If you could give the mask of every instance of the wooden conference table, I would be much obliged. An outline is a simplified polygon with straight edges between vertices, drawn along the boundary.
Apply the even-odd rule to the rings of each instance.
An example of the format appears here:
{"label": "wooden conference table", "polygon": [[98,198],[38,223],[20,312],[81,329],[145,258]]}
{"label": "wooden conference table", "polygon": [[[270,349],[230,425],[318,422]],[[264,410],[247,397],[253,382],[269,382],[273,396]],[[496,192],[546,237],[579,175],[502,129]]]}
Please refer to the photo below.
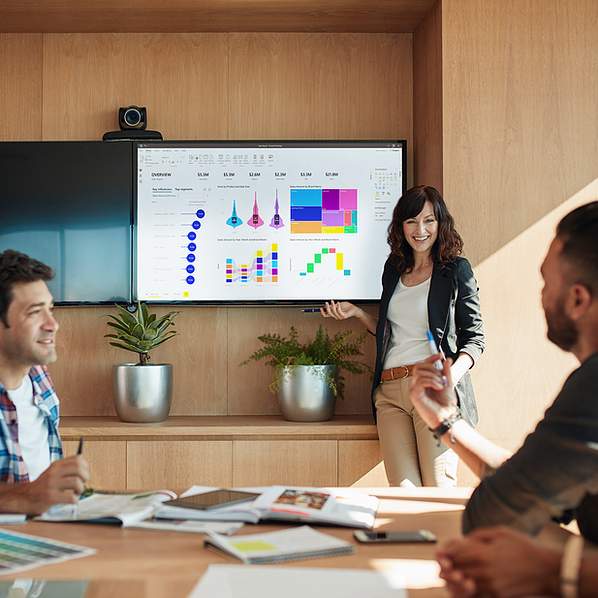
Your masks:
{"label": "wooden conference table", "polygon": [[[2,526],[8,529],[63,541],[96,549],[95,555],[25,571],[18,575],[0,576],[0,582],[20,577],[50,580],[89,580],[86,598],[112,598],[123,596],[130,598],[186,598],[210,563],[230,563],[235,562],[203,548],[204,534],[124,529],[108,525],[72,523],[52,523],[29,521],[24,525]],[[435,488],[426,488],[410,490],[394,488],[352,489],[378,495],[381,499],[375,526],[377,530],[402,530],[429,529],[437,535],[440,544],[461,536],[461,514],[471,489],[446,490]],[[365,545],[356,543],[356,553],[350,555],[292,562],[284,566],[371,569],[382,570],[400,565],[405,568],[410,598],[445,598],[449,595],[438,576],[439,569],[434,557],[435,544],[383,544]],[[247,524],[235,535],[280,530],[289,525]],[[354,542],[351,528],[315,527],[323,532]],[[566,533],[555,526],[554,534]]]}

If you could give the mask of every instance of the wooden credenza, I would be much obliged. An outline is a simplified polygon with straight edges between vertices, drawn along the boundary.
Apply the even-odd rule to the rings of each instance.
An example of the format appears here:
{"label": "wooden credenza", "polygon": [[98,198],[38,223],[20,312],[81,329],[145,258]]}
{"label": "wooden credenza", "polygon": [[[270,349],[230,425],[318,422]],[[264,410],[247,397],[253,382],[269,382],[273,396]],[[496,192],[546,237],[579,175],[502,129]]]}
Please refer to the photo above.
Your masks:
{"label": "wooden credenza", "polygon": [[115,417],[61,417],[60,429],[65,455],[75,454],[80,436],[84,438],[83,453],[91,467],[90,487],[109,490],[128,490],[154,488],[183,489],[195,484],[211,486],[236,487],[281,484],[317,486],[333,486],[388,487],[377,432],[371,416],[336,416],[328,422],[298,423],[285,421],[279,416],[227,416],[169,417],[165,422],[154,424],[125,424]]}

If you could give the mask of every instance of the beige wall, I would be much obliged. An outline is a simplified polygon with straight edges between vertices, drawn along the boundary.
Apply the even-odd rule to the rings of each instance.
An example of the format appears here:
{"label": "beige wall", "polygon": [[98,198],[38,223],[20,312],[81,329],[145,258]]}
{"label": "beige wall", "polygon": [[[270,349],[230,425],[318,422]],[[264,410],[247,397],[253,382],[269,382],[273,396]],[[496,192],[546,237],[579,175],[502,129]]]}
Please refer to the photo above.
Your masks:
{"label": "beige wall", "polygon": [[[117,129],[118,107],[134,104],[148,108],[148,128],[161,131],[165,139],[354,139],[403,138],[408,140],[408,164],[412,165],[412,34],[237,34],[0,34],[0,79],[10,92],[2,94],[0,100],[1,140],[100,140],[104,132]],[[256,337],[267,332],[286,334],[294,323],[302,336],[313,335],[321,322],[333,331],[349,329],[351,324],[336,323],[292,308],[225,308],[184,306],[176,324],[181,335],[153,353],[153,361],[175,363],[175,396],[171,415],[233,415],[278,413],[274,397],[267,390],[271,372],[260,363],[238,368],[238,364],[261,345]],[[103,336],[108,330],[102,317],[113,310],[103,307],[58,308],[55,312],[62,328],[59,334],[59,361],[50,369],[62,400],[62,415],[112,415],[111,364],[131,361],[131,355],[109,346]],[[347,376],[347,398],[337,403],[337,414],[369,414],[369,378]],[[373,363],[375,348],[371,336],[366,345],[367,358]]]}
{"label": "beige wall", "polygon": [[545,323],[540,303],[541,280],[539,268],[559,218],[574,206],[598,197],[598,4],[593,0],[570,2],[547,2],[543,0],[507,0],[490,3],[484,0],[444,0],[442,5],[443,165],[444,194],[457,221],[479,281],[488,348],[472,374],[481,412],[480,431],[509,448],[516,448],[540,418],[576,362],[551,344],[545,338]]}

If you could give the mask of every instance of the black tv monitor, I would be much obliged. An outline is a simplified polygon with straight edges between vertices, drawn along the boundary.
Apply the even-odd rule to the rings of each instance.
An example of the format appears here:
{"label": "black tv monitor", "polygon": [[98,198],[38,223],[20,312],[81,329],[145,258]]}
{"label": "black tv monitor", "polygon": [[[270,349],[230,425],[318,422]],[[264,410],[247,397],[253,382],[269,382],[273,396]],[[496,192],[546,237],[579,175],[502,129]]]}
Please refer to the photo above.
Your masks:
{"label": "black tv monitor", "polygon": [[366,302],[380,299],[382,266],[388,254],[387,231],[395,204],[406,188],[406,141],[220,141],[136,142],[136,224],[135,237],[137,297],[150,302],[231,303],[315,303],[332,298]]}
{"label": "black tv monitor", "polygon": [[0,142],[0,215],[0,251],[15,249],[40,260],[53,268],[56,276],[48,285],[57,304],[78,304],[129,303],[132,299],[132,223],[131,212],[133,167],[132,163],[133,145],[129,142],[72,142]]}

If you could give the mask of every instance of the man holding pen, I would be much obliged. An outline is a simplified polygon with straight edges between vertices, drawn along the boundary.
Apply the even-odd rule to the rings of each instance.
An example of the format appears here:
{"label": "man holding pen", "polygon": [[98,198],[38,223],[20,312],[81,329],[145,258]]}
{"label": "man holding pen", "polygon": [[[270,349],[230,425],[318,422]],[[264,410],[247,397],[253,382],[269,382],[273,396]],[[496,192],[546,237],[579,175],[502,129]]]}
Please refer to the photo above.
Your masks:
{"label": "man holding pen", "polygon": [[[435,368],[436,356],[415,367],[410,392],[412,403],[436,436],[453,449],[481,479],[464,512],[463,529],[466,534],[476,528],[504,525],[534,535],[549,519],[562,517],[567,510],[573,510],[583,536],[598,544],[598,202],[592,202],[573,211],[562,219],[541,269],[544,282],[542,301],[548,327],[547,337],[562,349],[574,353],[581,365],[569,377],[543,419],[514,456],[483,437],[460,418],[450,378],[450,363],[444,363],[442,372]],[[470,572],[457,554],[463,552],[452,546],[442,553],[443,575],[455,582],[462,595],[468,595],[464,585],[458,586],[457,579],[465,583]],[[494,529],[483,532],[494,538],[503,533]],[[503,570],[497,576],[509,576],[513,571]],[[579,553],[575,567],[579,570],[581,549]],[[483,545],[490,546],[491,540],[486,538]],[[480,547],[473,552],[482,553]]]}
{"label": "man holding pen", "polygon": [[0,512],[17,512],[29,514],[39,514],[55,504],[76,502],[89,477],[87,462],[79,456],[62,459],[62,448],[58,431],[59,403],[46,367],[57,359],[55,342],[58,325],[53,316],[53,299],[45,281],[52,279],[51,269],[44,264],[16,251],[6,250],[0,254]]}

